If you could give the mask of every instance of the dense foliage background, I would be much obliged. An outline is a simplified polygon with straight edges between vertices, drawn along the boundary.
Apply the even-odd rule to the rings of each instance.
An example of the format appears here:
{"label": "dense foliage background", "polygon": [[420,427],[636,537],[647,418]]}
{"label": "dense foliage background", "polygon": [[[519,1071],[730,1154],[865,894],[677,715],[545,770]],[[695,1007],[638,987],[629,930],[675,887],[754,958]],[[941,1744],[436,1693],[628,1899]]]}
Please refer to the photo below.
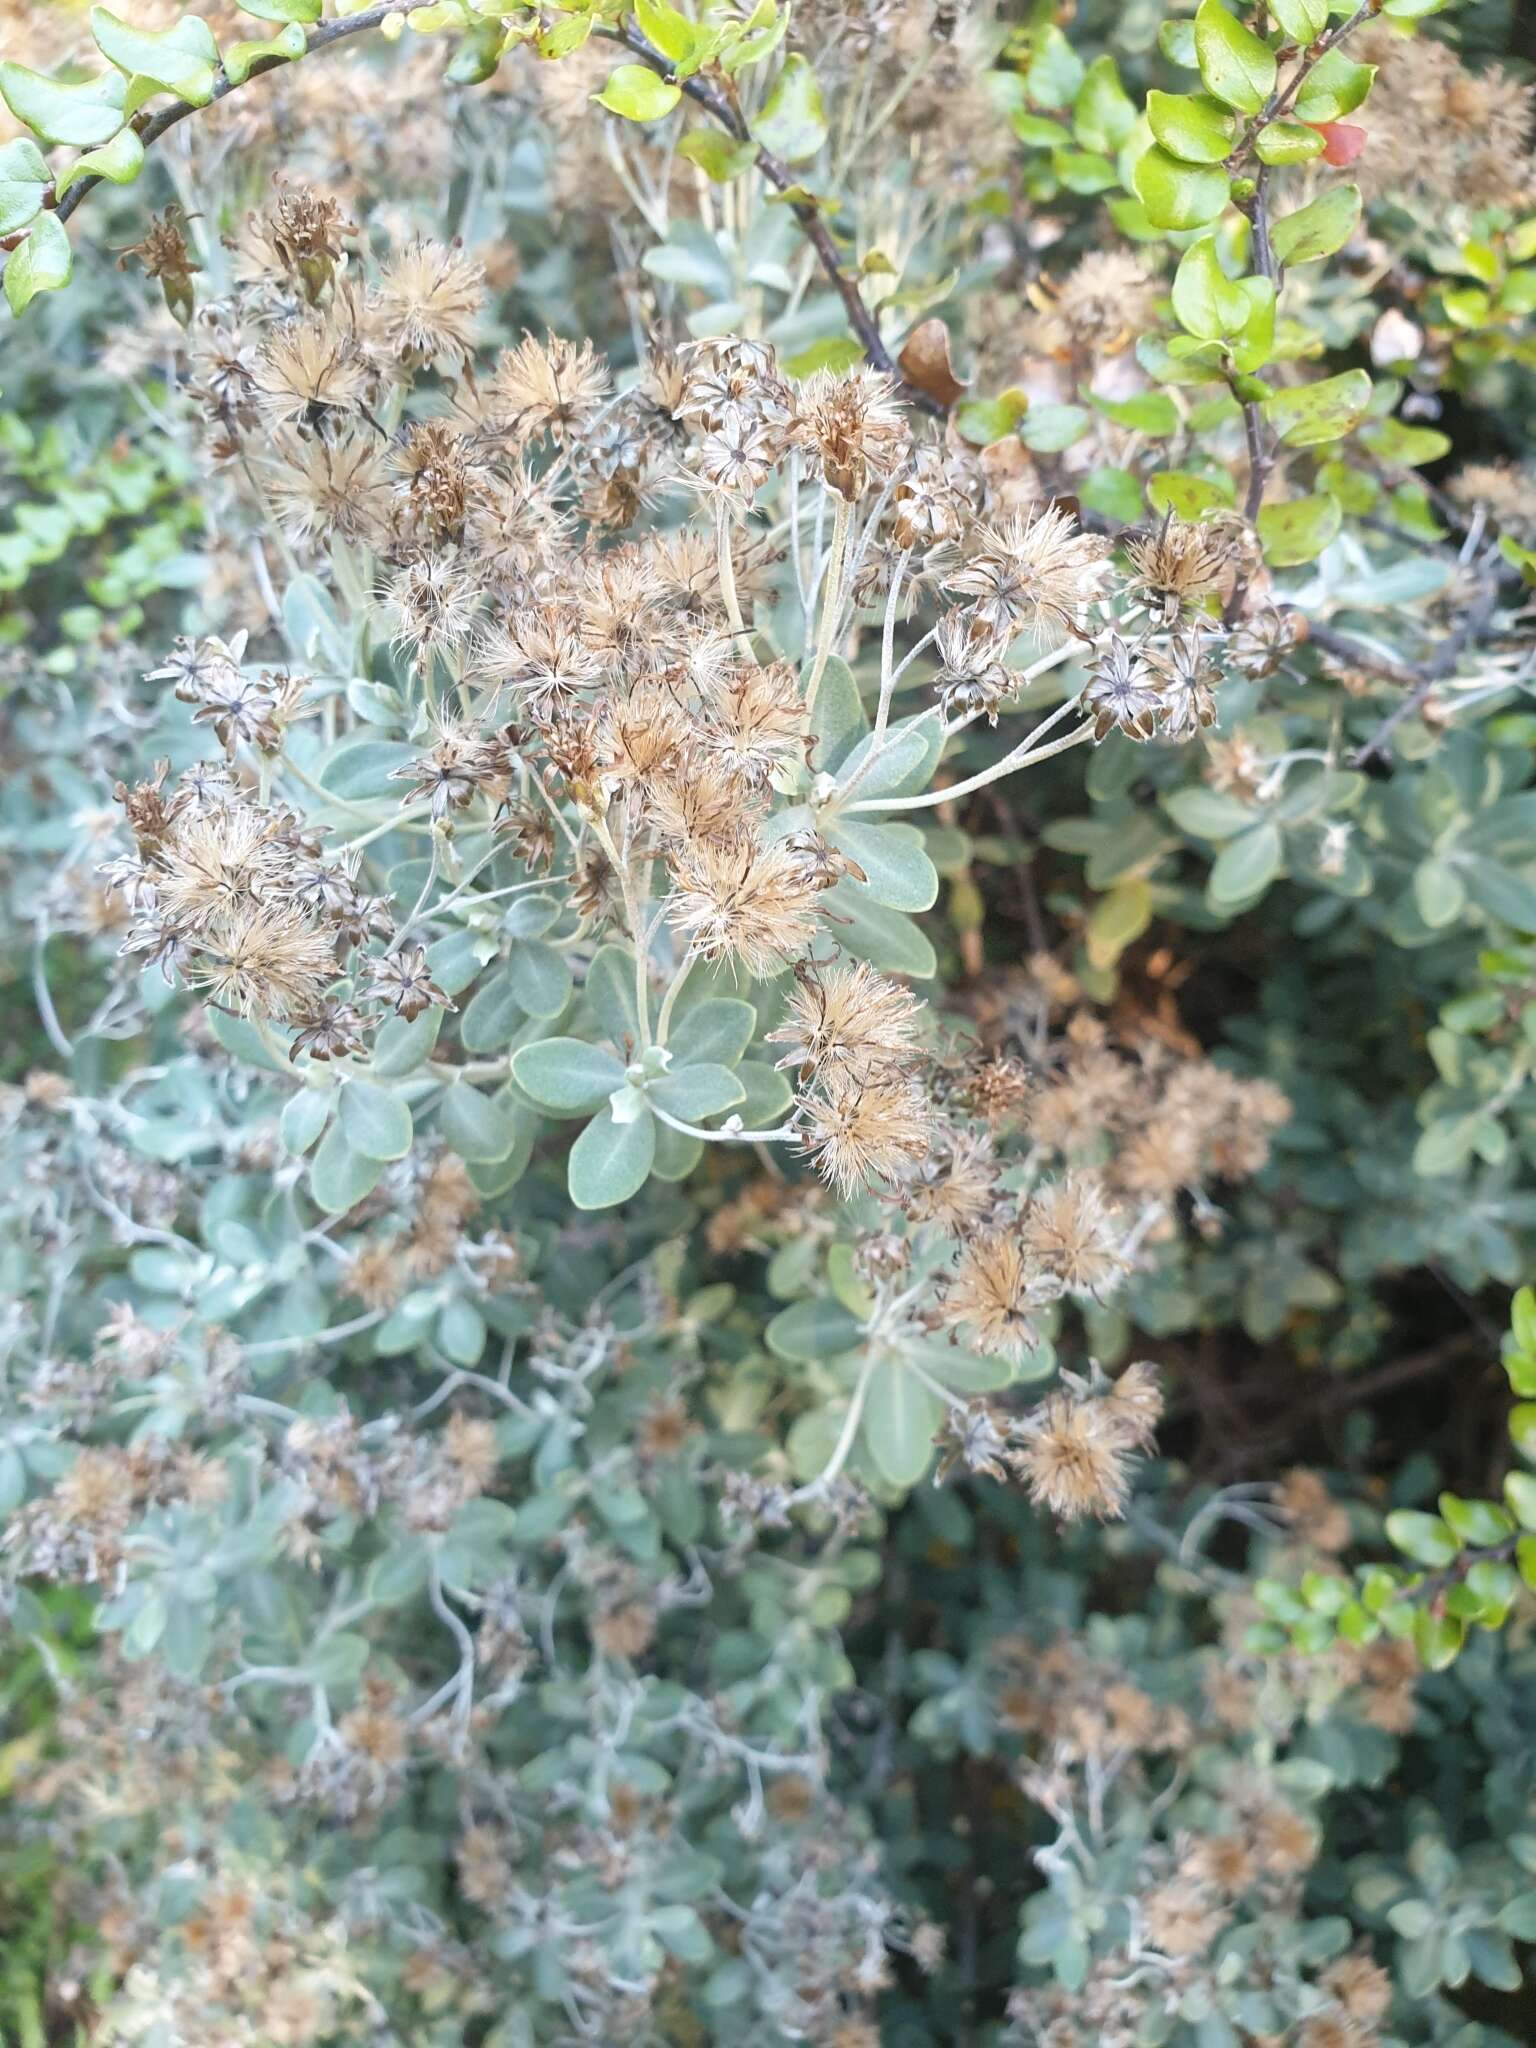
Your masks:
{"label": "dense foliage background", "polygon": [[[1536,1299],[1521,1293],[1536,1236],[1535,192],[1529,14],[1503,5],[914,5],[330,8],[124,6],[0,5],[0,211],[12,321],[0,353],[0,1209],[0,1591],[0,2038],[32,2043],[918,2044],[1504,2048],[1533,2038],[1536,1917]],[[680,673],[760,863],[791,847],[768,920],[746,928],[655,740]],[[286,983],[221,925],[245,828],[282,866]],[[1078,708],[1083,744],[1001,765]]]}

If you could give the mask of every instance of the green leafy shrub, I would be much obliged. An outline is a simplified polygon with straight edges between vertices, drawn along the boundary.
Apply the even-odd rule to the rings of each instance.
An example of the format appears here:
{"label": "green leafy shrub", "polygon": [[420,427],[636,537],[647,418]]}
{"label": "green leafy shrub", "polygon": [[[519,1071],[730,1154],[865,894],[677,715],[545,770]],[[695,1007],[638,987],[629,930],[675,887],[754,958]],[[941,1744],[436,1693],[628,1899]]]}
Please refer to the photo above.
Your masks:
{"label": "green leafy shrub", "polygon": [[[1529,91],[1406,1],[981,13],[483,4],[351,8],[268,0],[244,13],[106,10],[27,21],[0,68],[6,297],[17,316],[0,552],[8,743],[27,768],[0,788],[11,982],[35,1003],[8,1053],[0,1495],[16,1689],[13,2029],[107,2042],[954,2042],[1499,2047],[1529,2036],[1520,1946],[1533,1938],[1528,1530],[1532,1301],[1518,1294],[1502,1384],[1490,1363],[1533,1244],[1525,1018],[1536,901],[1529,696],[1536,497],[1516,429],[1531,397]],[[1403,1415],[1396,1394],[1466,1376],[1465,1414]]]}

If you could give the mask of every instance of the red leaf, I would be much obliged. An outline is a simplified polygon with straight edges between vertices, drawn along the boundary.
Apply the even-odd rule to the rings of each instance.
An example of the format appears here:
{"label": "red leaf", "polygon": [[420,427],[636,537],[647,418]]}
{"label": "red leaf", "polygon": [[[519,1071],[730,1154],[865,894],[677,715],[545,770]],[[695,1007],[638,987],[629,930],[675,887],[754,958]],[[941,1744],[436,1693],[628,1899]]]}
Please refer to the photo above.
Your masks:
{"label": "red leaf", "polygon": [[1346,167],[1354,163],[1362,152],[1368,139],[1368,131],[1355,125],[1340,123],[1308,123],[1325,138],[1323,161],[1337,167]]}

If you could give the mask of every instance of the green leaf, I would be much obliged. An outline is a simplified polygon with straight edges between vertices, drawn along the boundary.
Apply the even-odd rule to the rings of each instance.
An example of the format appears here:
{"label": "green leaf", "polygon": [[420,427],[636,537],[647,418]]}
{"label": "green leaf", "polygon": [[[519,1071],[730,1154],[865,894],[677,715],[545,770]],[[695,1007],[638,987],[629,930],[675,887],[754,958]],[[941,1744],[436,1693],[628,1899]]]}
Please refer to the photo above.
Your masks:
{"label": "green leaf", "polygon": [[403,1158],[410,1152],[414,1126],[409,1106],[401,1095],[355,1076],[347,1080],[341,1089],[338,1115],[340,1126],[354,1150],[365,1157],[383,1162]]}
{"label": "green leaf", "polygon": [[1187,332],[1201,339],[1215,339],[1243,328],[1249,318],[1250,308],[1246,294],[1227,278],[1220,265],[1213,237],[1205,237],[1191,245],[1180,260],[1172,285],[1172,301],[1175,314]]}
{"label": "green leaf", "polygon": [[701,40],[701,30],[666,0],[633,0],[636,21],[649,42],[662,54],[680,63],[692,57]]}
{"label": "green leaf", "polygon": [[755,161],[756,149],[750,141],[734,142],[717,130],[697,130],[683,137],[678,144],[678,153],[697,166],[714,182],[727,183],[742,174]]}
{"label": "green leaf", "polygon": [[46,142],[84,148],[94,147],[107,141],[123,126],[127,82],[116,72],[75,84],[62,83],[13,63],[0,63],[0,93],[13,115]]}
{"label": "green leaf", "polygon": [[1437,1616],[1426,1609],[1414,1613],[1413,1640],[1417,1651],[1426,1668],[1435,1671],[1446,1669],[1454,1662],[1465,1641],[1466,1626],[1463,1620],[1447,1615]]}
{"label": "green leaf", "polygon": [[588,1115],[598,1109],[625,1080],[625,1070],[619,1059],[610,1051],[575,1038],[561,1036],[526,1046],[513,1055],[512,1072],[519,1087],[542,1107],[563,1115]]}
{"label": "green leaf", "polygon": [[673,1023],[668,1044],[679,1066],[705,1062],[734,1066],[743,1055],[757,1028],[757,1014],[753,1005],[735,998],[708,997],[689,1008]]}
{"label": "green leaf", "polygon": [[542,940],[530,939],[514,945],[507,963],[507,972],[511,988],[525,1012],[531,1017],[546,1020],[559,1017],[570,999],[572,984],[571,972],[563,954]]}
{"label": "green leaf", "polygon": [[1115,60],[1110,55],[1101,55],[1090,64],[1073,102],[1073,123],[1075,136],[1085,149],[1111,156],[1119,149],[1135,124],[1138,111],[1121,84]]}
{"label": "green leaf", "polygon": [[1353,62],[1336,49],[1326,53],[1311,70],[1300,91],[1293,111],[1297,119],[1306,123],[1327,123],[1339,120],[1359,107],[1368,95],[1376,70],[1376,66]]}
{"label": "green leaf", "polygon": [[1536,934],[1536,888],[1521,875],[1501,863],[1481,856],[1462,855],[1461,866],[1469,894],[1480,909],[1523,933]]}
{"label": "green leaf", "polygon": [[789,56],[763,108],[752,125],[752,132],[758,142],[786,163],[795,163],[815,155],[826,139],[828,129],[822,93],[814,71],[802,55]]}
{"label": "green leaf", "polygon": [[304,56],[309,46],[302,27],[292,25],[282,30],[278,36],[263,40],[244,39],[230,45],[223,54],[223,70],[232,85],[241,85],[249,78],[256,65],[271,59],[292,62]]}
{"label": "green leaf", "polygon": [[938,972],[937,956],[924,930],[906,914],[876,903],[857,885],[845,880],[835,885],[823,898],[824,911],[830,911],[838,921],[833,927],[843,949],[857,958],[864,959],[883,972],[927,980]]}
{"label": "green leaf", "polygon": [[994,398],[965,400],[955,409],[954,419],[956,430],[972,446],[989,446],[1013,433],[1028,413],[1028,400],[1022,392],[1010,390]]}
{"label": "green leaf", "polygon": [[865,889],[875,902],[900,911],[919,912],[929,909],[938,898],[939,876],[924,847],[920,830],[905,824],[876,824],[833,818],[826,823],[825,834],[830,844],[857,862],[867,880],[851,885]]}
{"label": "green leaf", "polygon": [[1273,352],[1275,328],[1276,289],[1273,281],[1261,276],[1250,276],[1239,280],[1238,287],[1248,300],[1249,312],[1240,335],[1231,346],[1234,367],[1241,373],[1251,374],[1261,370]]}
{"label": "green leaf", "polygon": [[438,1128],[447,1145],[468,1163],[506,1160],[518,1144],[522,1133],[512,1115],[498,1103],[467,1083],[457,1082],[446,1090],[438,1107]]}
{"label": "green leaf", "polygon": [[1257,516],[1257,529],[1266,562],[1273,567],[1297,566],[1314,559],[1337,536],[1342,524],[1342,511],[1338,499],[1328,492],[1262,506]]}
{"label": "green leaf", "polygon": [[1182,231],[1206,226],[1217,218],[1227,201],[1231,183],[1224,169],[1188,165],[1156,143],[1136,160],[1131,180],[1153,227],[1167,231]]}
{"label": "green leaf", "polygon": [[1058,108],[1071,105],[1086,76],[1086,67],[1059,26],[1052,22],[1039,31],[1025,76],[1028,99],[1036,106]]}
{"label": "green leaf", "polygon": [[664,79],[646,65],[630,64],[617,67],[610,75],[602,92],[591,96],[596,102],[615,115],[641,123],[659,120],[674,110],[682,95],[680,86]]}
{"label": "green leaf", "polygon": [[1293,42],[1303,46],[1311,43],[1322,33],[1327,24],[1329,12],[1328,0],[1269,0],[1269,10],[1280,27]]}
{"label": "green leaf", "polygon": [[772,1318],[765,1331],[766,1346],[778,1357],[794,1363],[821,1363],[845,1353],[858,1345],[864,1334],[862,1321],[831,1296],[818,1296],[791,1304]]}
{"label": "green leaf", "polygon": [[111,141],[97,149],[84,153],[61,173],[56,183],[56,196],[60,197],[79,177],[95,176],[120,185],[130,183],[139,175],[146,158],[142,140],[132,127],[124,126]]}
{"label": "green leaf", "polygon": [[1019,438],[1034,452],[1060,452],[1081,437],[1090,424],[1091,415],[1086,408],[1072,404],[1045,404],[1028,408],[1018,426]]}
{"label": "green leaf", "polygon": [[1250,902],[1262,893],[1280,872],[1283,858],[1283,841],[1279,828],[1271,823],[1263,823],[1249,829],[1227,843],[1213,866],[1208,885],[1208,900],[1217,908]]}
{"label": "green leaf", "polygon": [[1459,1554],[1460,1546],[1448,1525],[1438,1516],[1415,1510],[1396,1510],[1386,1516],[1385,1531],[1388,1539],[1396,1548],[1419,1564],[1432,1569],[1440,1569],[1452,1563]]}
{"label": "green leaf", "polygon": [[1263,125],[1255,138],[1254,147],[1261,162],[1273,166],[1282,166],[1311,160],[1322,153],[1327,144],[1324,136],[1315,128],[1294,120],[1283,119]]}
{"label": "green leaf", "polygon": [[17,137],[0,149],[0,235],[10,235],[27,226],[42,209],[43,196],[53,179],[48,164],[29,137]]}
{"label": "green leaf", "polygon": [[282,23],[311,24],[320,20],[323,0],[239,0],[240,11],[261,19]]}
{"label": "green leaf", "polygon": [[1177,407],[1168,393],[1159,391],[1141,393],[1123,400],[1111,400],[1086,391],[1085,395],[1096,410],[1126,429],[1154,438],[1166,438],[1178,431],[1179,419]]}
{"label": "green leaf", "polygon": [[1424,924],[1434,930],[1454,923],[1466,906],[1466,890],[1456,870],[1443,860],[1428,857],[1414,870],[1413,885],[1415,903]]}
{"label": "green leaf", "polygon": [[1282,264],[1295,265],[1319,260],[1340,249],[1353,233],[1361,213],[1361,196],[1358,186],[1349,183],[1333,185],[1309,204],[1272,223],[1271,242],[1275,256]]}
{"label": "green leaf", "polygon": [[647,1112],[629,1123],[615,1123],[611,1109],[606,1108],[581,1131],[568,1159],[568,1191],[577,1209],[593,1210],[611,1207],[626,1200],[638,1192],[650,1175],[656,1148],[656,1120]]}
{"label": "green leaf", "polygon": [[1504,1509],[1489,1501],[1463,1498],[1448,1492],[1439,1494],[1437,1503],[1441,1516],[1462,1544],[1481,1549],[1497,1546],[1513,1533],[1513,1521]]}
{"label": "green leaf", "polygon": [[157,31],[139,30],[117,19],[107,8],[93,6],[90,17],[93,38],[104,56],[129,78],[141,78],[194,106],[205,106],[211,98],[219,61],[218,47],[206,22],[189,14],[168,29]]}
{"label": "green leaf", "polygon": [[1275,88],[1277,70],[1275,58],[1265,43],[1228,13],[1218,0],[1202,0],[1195,17],[1195,49],[1200,74],[1207,91],[1226,104],[1248,115],[1258,112]]}
{"label": "green leaf", "polygon": [[1193,21],[1188,19],[1165,19],[1159,26],[1157,34],[1158,47],[1169,62],[1180,68],[1195,69],[1197,64]]}
{"label": "green leaf", "polygon": [[18,317],[39,292],[60,288],[68,282],[72,267],[72,254],[66,230],[53,213],[43,213],[36,219],[25,240],[8,255],[4,270],[4,290],[11,312]]}
{"label": "green leaf", "polygon": [[858,684],[849,665],[837,655],[826,663],[812,713],[811,728],[815,744],[813,756],[816,767],[827,767],[839,760],[854,741],[870,729]]}
{"label": "green leaf", "polygon": [[944,1402],[895,1354],[879,1361],[871,1373],[867,1384],[862,1426],[863,1440],[880,1474],[891,1484],[904,1487],[913,1485],[924,1475],[932,1459],[934,1437],[944,1417]]}
{"label": "green leaf", "polygon": [[1156,141],[1181,162],[1197,164],[1220,164],[1230,153],[1236,140],[1237,116],[1219,101],[1206,94],[1176,95],[1154,90],[1147,94],[1147,118]]}
{"label": "green leaf", "polygon": [[660,1108],[683,1121],[698,1124],[705,1118],[736,1108],[744,1099],[745,1091],[739,1079],[728,1067],[707,1061],[675,1068],[651,1083],[647,1093]]}
{"label": "green leaf", "polygon": [[786,1077],[774,1067],[759,1061],[744,1061],[734,1070],[746,1093],[737,1108],[747,1129],[771,1128],[783,1119],[792,1099],[792,1090]]}
{"label": "green leaf", "polygon": [[1229,508],[1233,501],[1232,485],[1227,478],[1216,479],[1184,471],[1171,470],[1154,473],[1147,481],[1147,498],[1153,509],[1160,513],[1173,512],[1178,518],[1191,522],[1198,521],[1206,512]]}
{"label": "green leaf", "polygon": [[1092,511],[1127,525],[1135,522],[1142,512],[1141,488],[1136,476],[1129,470],[1113,466],[1099,466],[1092,470],[1078,487],[1078,495],[1083,506]]}
{"label": "green leaf", "polygon": [[311,1165],[309,1182],[312,1198],[321,1209],[330,1214],[341,1214],[370,1194],[383,1170],[383,1162],[356,1151],[339,1125],[333,1125],[323,1139]]}
{"label": "green leaf", "polygon": [[524,1014],[507,968],[503,966],[483,981],[466,1007],[460,1020],[459,1037],[465,1050],[479,1054],[497,1052],[507,1044],[522,1022]]}
{"label": "green leaf", "polygon": [[1347,435],[1365,414],[1371,398],[1371,379],[1364,370],[1355,369],[1314,383],[1278,391],[1262,402],[1264,415],[1280,439],[1288,446],[1303,447],[1329,442]]}
{"label": "green leaf", "polygon": [[1162,800],[1163,807],[1180,829],[1194,836],[1219,841],[1231,838],[1257,822],[1259,815],[1253,806],[1227,792],[1213,790],[1199,782],[1166,794]]}
{"label": "green leaf", "polygon": [[279,1124],[279,1135],[284,1148],[291,1156],[298,1157],[308,1151],[323,1131],[335,1102],[335,1090],[305,1088],[288,1100],[284,1107]]}

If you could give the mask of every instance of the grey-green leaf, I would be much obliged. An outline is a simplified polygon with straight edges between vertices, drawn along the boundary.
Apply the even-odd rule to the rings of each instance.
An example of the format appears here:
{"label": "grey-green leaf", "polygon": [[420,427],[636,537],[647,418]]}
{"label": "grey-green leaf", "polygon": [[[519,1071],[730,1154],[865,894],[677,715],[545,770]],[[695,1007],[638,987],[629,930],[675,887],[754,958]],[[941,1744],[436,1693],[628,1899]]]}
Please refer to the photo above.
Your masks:
{"label": "grey-green leaf", "polygon": [[519,1086],[540,1106],[563,1115],[587,1115],[598,1109],[625,1080],[624,1066],[612,1052],[569,1036],[545,1040],[522,1048],[513,1056],[512,1073]]}
{"label": "grey-green leaf", "polygon": [[593,1210],[615,1206],[636,1194],[650,1175],[656,1144],[656,1122],[648,1112],[630,1123],[616,1124],[607,1107],[586,1126],[572,1148],[568,1163],[568,1188],[572,1201],[578,1209]]}
{"label": "grey-green leaf", "polygon": [[340,1125],[354,1149],[365,1157],[386,1162],[405,1157],[410,1151],[414,1126],[410,1108],[401,1095],[355,1076],[346,1081],[341,1091],[338,1115]]}

